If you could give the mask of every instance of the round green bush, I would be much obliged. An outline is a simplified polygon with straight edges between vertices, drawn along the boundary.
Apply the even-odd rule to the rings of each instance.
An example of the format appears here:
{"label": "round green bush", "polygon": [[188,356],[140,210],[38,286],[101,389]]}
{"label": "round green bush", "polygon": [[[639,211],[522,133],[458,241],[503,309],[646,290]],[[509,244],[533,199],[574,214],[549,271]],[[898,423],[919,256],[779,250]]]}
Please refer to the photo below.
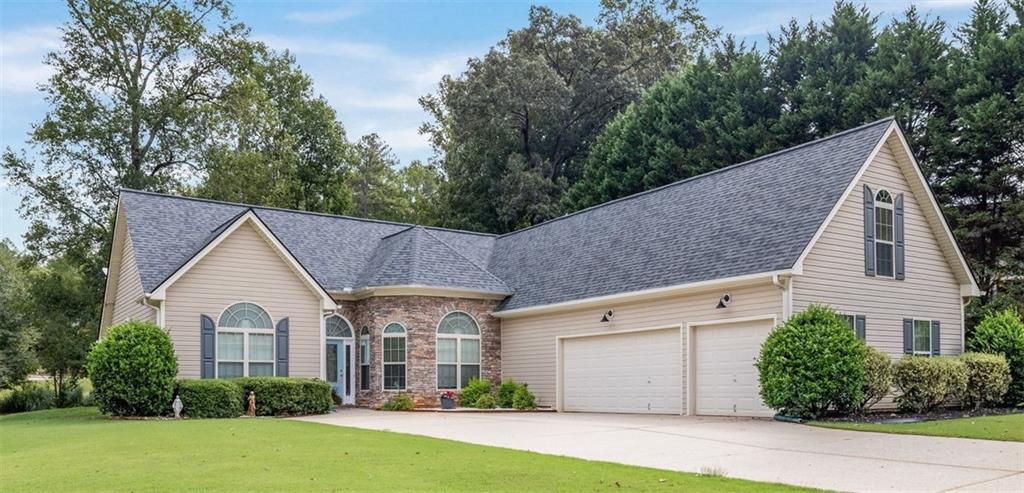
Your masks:
{"label": "round green bush", "polygon": [[231,418],[240,416],[244,410],[241,387],[231,380],[208,380],[182,380],[178,382],[177,394],[183,405],[183,415],[190,418]]}
{"label": "round green bush", "polygon": [[894,382],[899,392],[895,399],[897,405],[901,411],[919,413],[931,411],[951,400],[963,400],[968,382],[966,365],[957,358],[917,356],[905,356],[894,365]]}
{"label": "round green bush", "polygon": [[474,407],[478,399],[483,395],[491,393],[491,385],[490,381],[476,378],[471,378],[467,385],[462,389],[459,395],[460,405],[464,407]]}
{"label": "round green bush", "polygon": [[889,394],[892,388],[893,378],[892,363],[888,355],[868,345],[865,356],[865,381],[863,389],[864,395],[864,401],[862,405],[862,410],[867,410]]}
{"label": "round green bush", "polygon": [[528,390],[527,384],[523,383],[516,390],[513,397],[513,407],[518,410],[524,410],[535,409],[537,406],[534,394]]}
{"label": "round green bush", "polygon": [[402,393],[394,396],[382,405],[381,409],[387,411],[409,411],[413,410],[415,406],[413,400],[408,394]]}
{"label": "round green bush", "polygon": [[1024,402],[1024,324],[1019,313],[1012,309],[1008,309],[1003,311],[986,316],[977,326],[968,342],[968,349],[973,352],[1004,355],[1009,365],[1010,369],[1011,382],[1003,400],[1004,404],[1014,406]]}
{"label": "round green bush", "polygon": [[760,394],[765,404],[784,415],[808,418],[819,417],[831,409],[846,412],[859,407],[864,399],[866,347],[835,312],[827,307],[813,305],[771,332],[762,347],[756,365],[760,378]]}
{"label": "round green bush", "polygon": [[978,353],[965,353],[958,358],[965,364],[967,375],[967,384],[963,404],[977,409],[984,405],[996,405],[1000,403],[1008,390],[1010,381],[1010,371],[1008,362],[1002,355]]}
{"label": "round green bush", "polygon": [[497,400],[496,400],[498,407],[505,408],[512,408],[514,400],[513,401],[516,390],[521,386],[511,379],[505,379],[498,388],[497,395]]}
{"label": "round green bush", "polygon": [[484,394],[479,397],[475,403],[474,407],[480,409],[493,409],[497,407],[497,404],[495,399],[492,395],[488,394]]}
{"label": "round green bush", "polygon": [[178,366],[172,343],[168,335],[155,324],[137,321],[129,321],[110,328],[105,337],[93,345],[87,358],[87,371],[94,387],[93,397],[102,412],[117,416],[153,416],[168,413],[172,401]]}

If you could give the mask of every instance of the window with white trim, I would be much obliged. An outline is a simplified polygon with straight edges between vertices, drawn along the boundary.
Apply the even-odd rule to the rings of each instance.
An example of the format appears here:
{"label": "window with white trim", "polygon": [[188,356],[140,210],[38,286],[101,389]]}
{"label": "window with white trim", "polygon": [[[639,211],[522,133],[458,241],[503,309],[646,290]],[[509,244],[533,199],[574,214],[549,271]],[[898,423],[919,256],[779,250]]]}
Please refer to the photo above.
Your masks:
{"label": "window with white trim", "polygon": [[360,390],[370,390],[370,358],[371,354],[370,339],[370,332],[368,327],[364,325],[360,330],[359,339],[359,343],[360,351],[359,355],[360,361]]}
{"label": "window with white trim", "polygon": [[442,389],[460,389],[468,384],[469,380],[480,376],[480,329],[475,320],[469,315],[463,312],[452,312],[444,317],[438,326],[437,333],[437,388]]}
{"label": "window with white trim", "polygon": [[893,197],[887,190],[881,189],[876,194],[874,204],[875,246],[876,275],[883,277],[894,277],[894,214]]}
{"label": "window with white trim", "polygon": [[383,390],[404,390],[406,386],[406,329],[398,323],[390,323],[382,330],[382,349],[383,383]]}
{"label": "window with white trim", "polygon": [[274,376],[274,333],[272,319],[264,309],[253,303],[243,302],[230,305],[220,316],[217,326],[217,378],[232,378],[246,376]]}
{"label": "window with white trim", "polygon": [[931,320],[914,320],[913,322],[913,354],[918,355],[932,355],[931,332]]}

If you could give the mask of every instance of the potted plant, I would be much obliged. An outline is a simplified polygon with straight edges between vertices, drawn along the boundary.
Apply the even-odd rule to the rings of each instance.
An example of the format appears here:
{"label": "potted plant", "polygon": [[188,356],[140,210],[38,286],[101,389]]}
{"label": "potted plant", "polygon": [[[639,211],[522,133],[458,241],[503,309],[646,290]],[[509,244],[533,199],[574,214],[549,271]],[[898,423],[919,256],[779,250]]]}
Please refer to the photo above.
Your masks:
{"label": "potted plant", "polygon": [[449,391],[442,392],[440,397],[441,401],[441,405],[442,409],[455,409],[456,396],[455,392],[449,390]]}

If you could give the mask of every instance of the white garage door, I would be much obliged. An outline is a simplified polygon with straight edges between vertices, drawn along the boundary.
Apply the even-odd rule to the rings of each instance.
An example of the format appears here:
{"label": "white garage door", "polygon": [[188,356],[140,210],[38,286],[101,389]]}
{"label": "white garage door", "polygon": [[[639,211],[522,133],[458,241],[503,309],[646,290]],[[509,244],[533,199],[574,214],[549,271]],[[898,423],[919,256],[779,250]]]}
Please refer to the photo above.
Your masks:
{"label": "white garage door", "polygon": [[762,344],[772,328],[770,320],[764,320],[723,325],[698,326],[695,331],[694,349],[696,374],[695,383],[696,413],[706,415],[749,416],[771,416],[775,413],[765,406],[760,398],[758,373],[754,365]]}
{"label": "white garage door", "polygon": [[632,413],[681,414],[682,370],[682,358],[680,329],[670,329],[562,339],[562,408],[566,411]]}

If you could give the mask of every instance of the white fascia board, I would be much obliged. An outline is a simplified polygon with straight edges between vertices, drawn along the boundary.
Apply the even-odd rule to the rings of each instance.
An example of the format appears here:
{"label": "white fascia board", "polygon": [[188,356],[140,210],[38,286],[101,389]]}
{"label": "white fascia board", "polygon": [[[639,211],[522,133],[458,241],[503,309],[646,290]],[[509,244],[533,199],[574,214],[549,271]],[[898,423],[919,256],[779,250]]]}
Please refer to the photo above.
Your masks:
{"label": "white fascia board", "polygon": [[613,302],[622,303],[640,299],[681,294],[700,290],[739,284],[746,284],[760,281],[770,283],[773,276],[794,275],[793,269],[786,269],[739,276],[702,281],[636,291],[612,294],[557,303],[492,312],[492,316],[505,318],[581,308]]}
{"label": "white fascia board", "polygon": [[288,263],[291,268],[303,281],[321,300],[322,310],[333,310],[337,308],[337,304],[326,290],[317,282],[259,218],[251,209],[236,219],[232,224],[159,285],[152,292],[147,294],[147,298],[154,300],[166,300],[166,291],[172,285],[241,226],[247,223],[251,223],[263,238]]}

